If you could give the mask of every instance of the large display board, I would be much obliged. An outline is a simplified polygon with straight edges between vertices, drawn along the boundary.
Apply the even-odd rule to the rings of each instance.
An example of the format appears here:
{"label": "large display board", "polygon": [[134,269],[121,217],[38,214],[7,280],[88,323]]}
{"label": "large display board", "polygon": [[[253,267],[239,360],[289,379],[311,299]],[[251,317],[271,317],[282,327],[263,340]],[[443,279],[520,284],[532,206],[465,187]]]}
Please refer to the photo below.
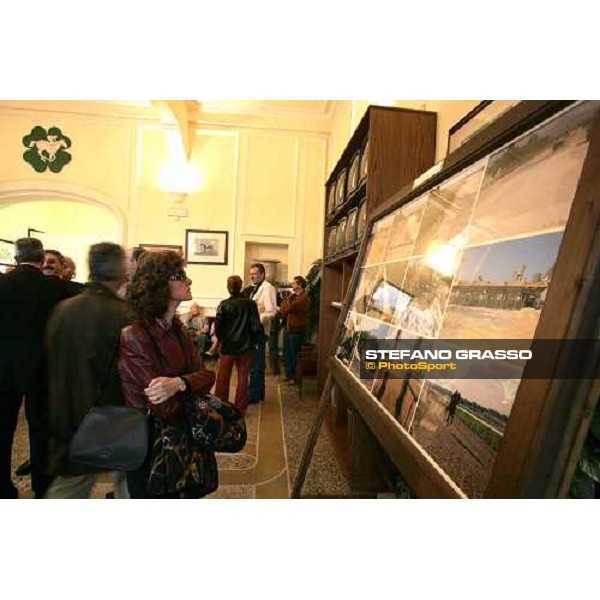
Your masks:
{"label": "large display board", "polygon": [[419,452],[459,496],[480,497],[485,496],[521,384],[521,379],[471,380],[403,378],[360,379],[358,341],[365,338],[414,340],[415,347],[423,339],[533,339],[550,294],[560,294],[561,281],[554,280],[555,269],[600,108],[600,102],[590,101],[573,104],[437,184],[372,222],[342,315],[333,361],[364,391],[354,396],[357,403],[372,403],[383,409],[391,425],[414,443],[410,453]]}

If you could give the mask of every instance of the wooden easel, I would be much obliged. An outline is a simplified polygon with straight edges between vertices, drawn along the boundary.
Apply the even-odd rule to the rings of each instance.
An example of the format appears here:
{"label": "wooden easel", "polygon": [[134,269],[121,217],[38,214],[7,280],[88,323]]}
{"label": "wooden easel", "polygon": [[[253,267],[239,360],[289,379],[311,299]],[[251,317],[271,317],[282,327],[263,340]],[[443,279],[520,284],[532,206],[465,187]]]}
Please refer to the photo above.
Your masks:
{"label": "wooden easel", "polygon": [[295,479],[292,494],[292,498],[300,498],[302,489],[305,482],[308,469],[312,460],[313,453],[325,418],[327,413],[333,382],[331,374],[328,373],[320,398],[316,417],[314,421],[303,452],[298,472]]}

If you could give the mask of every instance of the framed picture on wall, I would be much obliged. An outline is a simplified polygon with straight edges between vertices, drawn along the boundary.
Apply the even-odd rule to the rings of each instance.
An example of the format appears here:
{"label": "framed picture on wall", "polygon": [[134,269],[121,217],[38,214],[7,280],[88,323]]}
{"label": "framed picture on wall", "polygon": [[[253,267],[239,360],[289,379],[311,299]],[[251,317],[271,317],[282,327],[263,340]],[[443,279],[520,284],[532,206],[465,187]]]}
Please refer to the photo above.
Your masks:
{"label": "framed picture on wall", "polygon": [[173,251],[177,252],[183,256],[183,247],[179,245],[152,244],[140,244],[139,246],[142,250],[147,251],[153,252],[168,251]]}
{"label": "framed picture on wall", "polygon": [[188,264],[193,264],[224,265],[228,264],[228,231],[219,231],[188,229],[186,232],[186,244],[185,257]]}
{"label": "framed picture on wall", "polygon": [[14,265],[14,242],[4,239],[0,239],[0,264],[6,267]]}

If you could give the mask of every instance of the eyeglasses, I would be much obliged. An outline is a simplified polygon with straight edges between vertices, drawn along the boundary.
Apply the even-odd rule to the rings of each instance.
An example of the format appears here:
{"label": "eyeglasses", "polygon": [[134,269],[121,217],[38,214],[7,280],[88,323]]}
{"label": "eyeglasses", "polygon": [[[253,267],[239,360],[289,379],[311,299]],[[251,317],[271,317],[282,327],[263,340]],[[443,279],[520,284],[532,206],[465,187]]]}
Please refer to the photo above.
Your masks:
{"label": "eyeglasses", "polygon": [[187,276],[186,272],[183,270],[172,274],[168,276],[168,280],[171,281],[185,281],[187,280]]}

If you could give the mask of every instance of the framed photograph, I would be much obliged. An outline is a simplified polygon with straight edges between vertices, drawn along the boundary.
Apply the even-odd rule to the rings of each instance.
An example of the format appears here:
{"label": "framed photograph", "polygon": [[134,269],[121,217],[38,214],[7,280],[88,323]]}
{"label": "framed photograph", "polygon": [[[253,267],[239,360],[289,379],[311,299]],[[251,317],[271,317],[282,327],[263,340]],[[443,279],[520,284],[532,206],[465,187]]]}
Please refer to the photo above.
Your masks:
{"label": "framed photograph", "polygon": [[[396,314],[404,312],[412,300],[412,297],[394,284],[393,280],[382,277],[377,284],[370,299],[366,314],[383,322],[388,323],[392,322]],[[406,264],[403,269],[406,270]]]}
{"label": "framed photograph", "polygon": [[224,265],[228,264],[228,231],[219,231],[188,229],[186,232],[186,246],[185,257],[188,264]]}
{"label": "framed photograph", "polygon": [[173,251],[177,252],[183,256],[183,250],[182,246],[176,245],[152,244],[140,244],[139,246],[142,250],[152,252],[169,251]]}
{"label": "framed photograph", "polygon": [[342,252],[345,248],[346,234],[347,218],[343,217],[340,221],[337,228],[336,239],[336,252],[338,253]]}
{"label": "framed photograph", "polygon": [[349,211],[346,229],[345,238],[345,246],[348,247],[354,246],[356,241],[356,222],[358,209],[355,208]]}
{"label": "framed photograph", "polygon": [[346,192],[347,170],[343,169],[338,177],[336,185],[336,207],[340,206],[344,203],[346,196]]}
{"label": "framed photograph", "polygon": [[367,140],[362,151],[360,160],[359,175],[359,182],[362,183],[366,180],[368,172],[369,150],[369,141]]}
{"label": "framed photograph", "polygon": [[328,215],[332,214],[335,210],[336,205],[335,194],[336,190],[335,183],[332,183],[329,188],[327,200],[327,210],[326,214]]}
{"label": "framed photograph", "polygon": [[356,230],[356,241],[360,242],[365,233],[367,225],[366,214],[366,199],[359,206],[357,215]]}
{"label": "framed photograph", "polygon": [[336,254],[337,227],[338,226],[333,226],[328,231],[327,254],[328,258]]}
{"label": "framed photograph", "polygon": [[352,160],[349,172],[348,181],[347,188],[348,186],[348,196],[352,193],[359,187],[360,169],[360,152],[356,152],[354,157]]}
{"label": "framed photograph", "polygon": [[14,265],[14,242],[4,239],[0,239],[0,272],[4,272],[6,268]]}

